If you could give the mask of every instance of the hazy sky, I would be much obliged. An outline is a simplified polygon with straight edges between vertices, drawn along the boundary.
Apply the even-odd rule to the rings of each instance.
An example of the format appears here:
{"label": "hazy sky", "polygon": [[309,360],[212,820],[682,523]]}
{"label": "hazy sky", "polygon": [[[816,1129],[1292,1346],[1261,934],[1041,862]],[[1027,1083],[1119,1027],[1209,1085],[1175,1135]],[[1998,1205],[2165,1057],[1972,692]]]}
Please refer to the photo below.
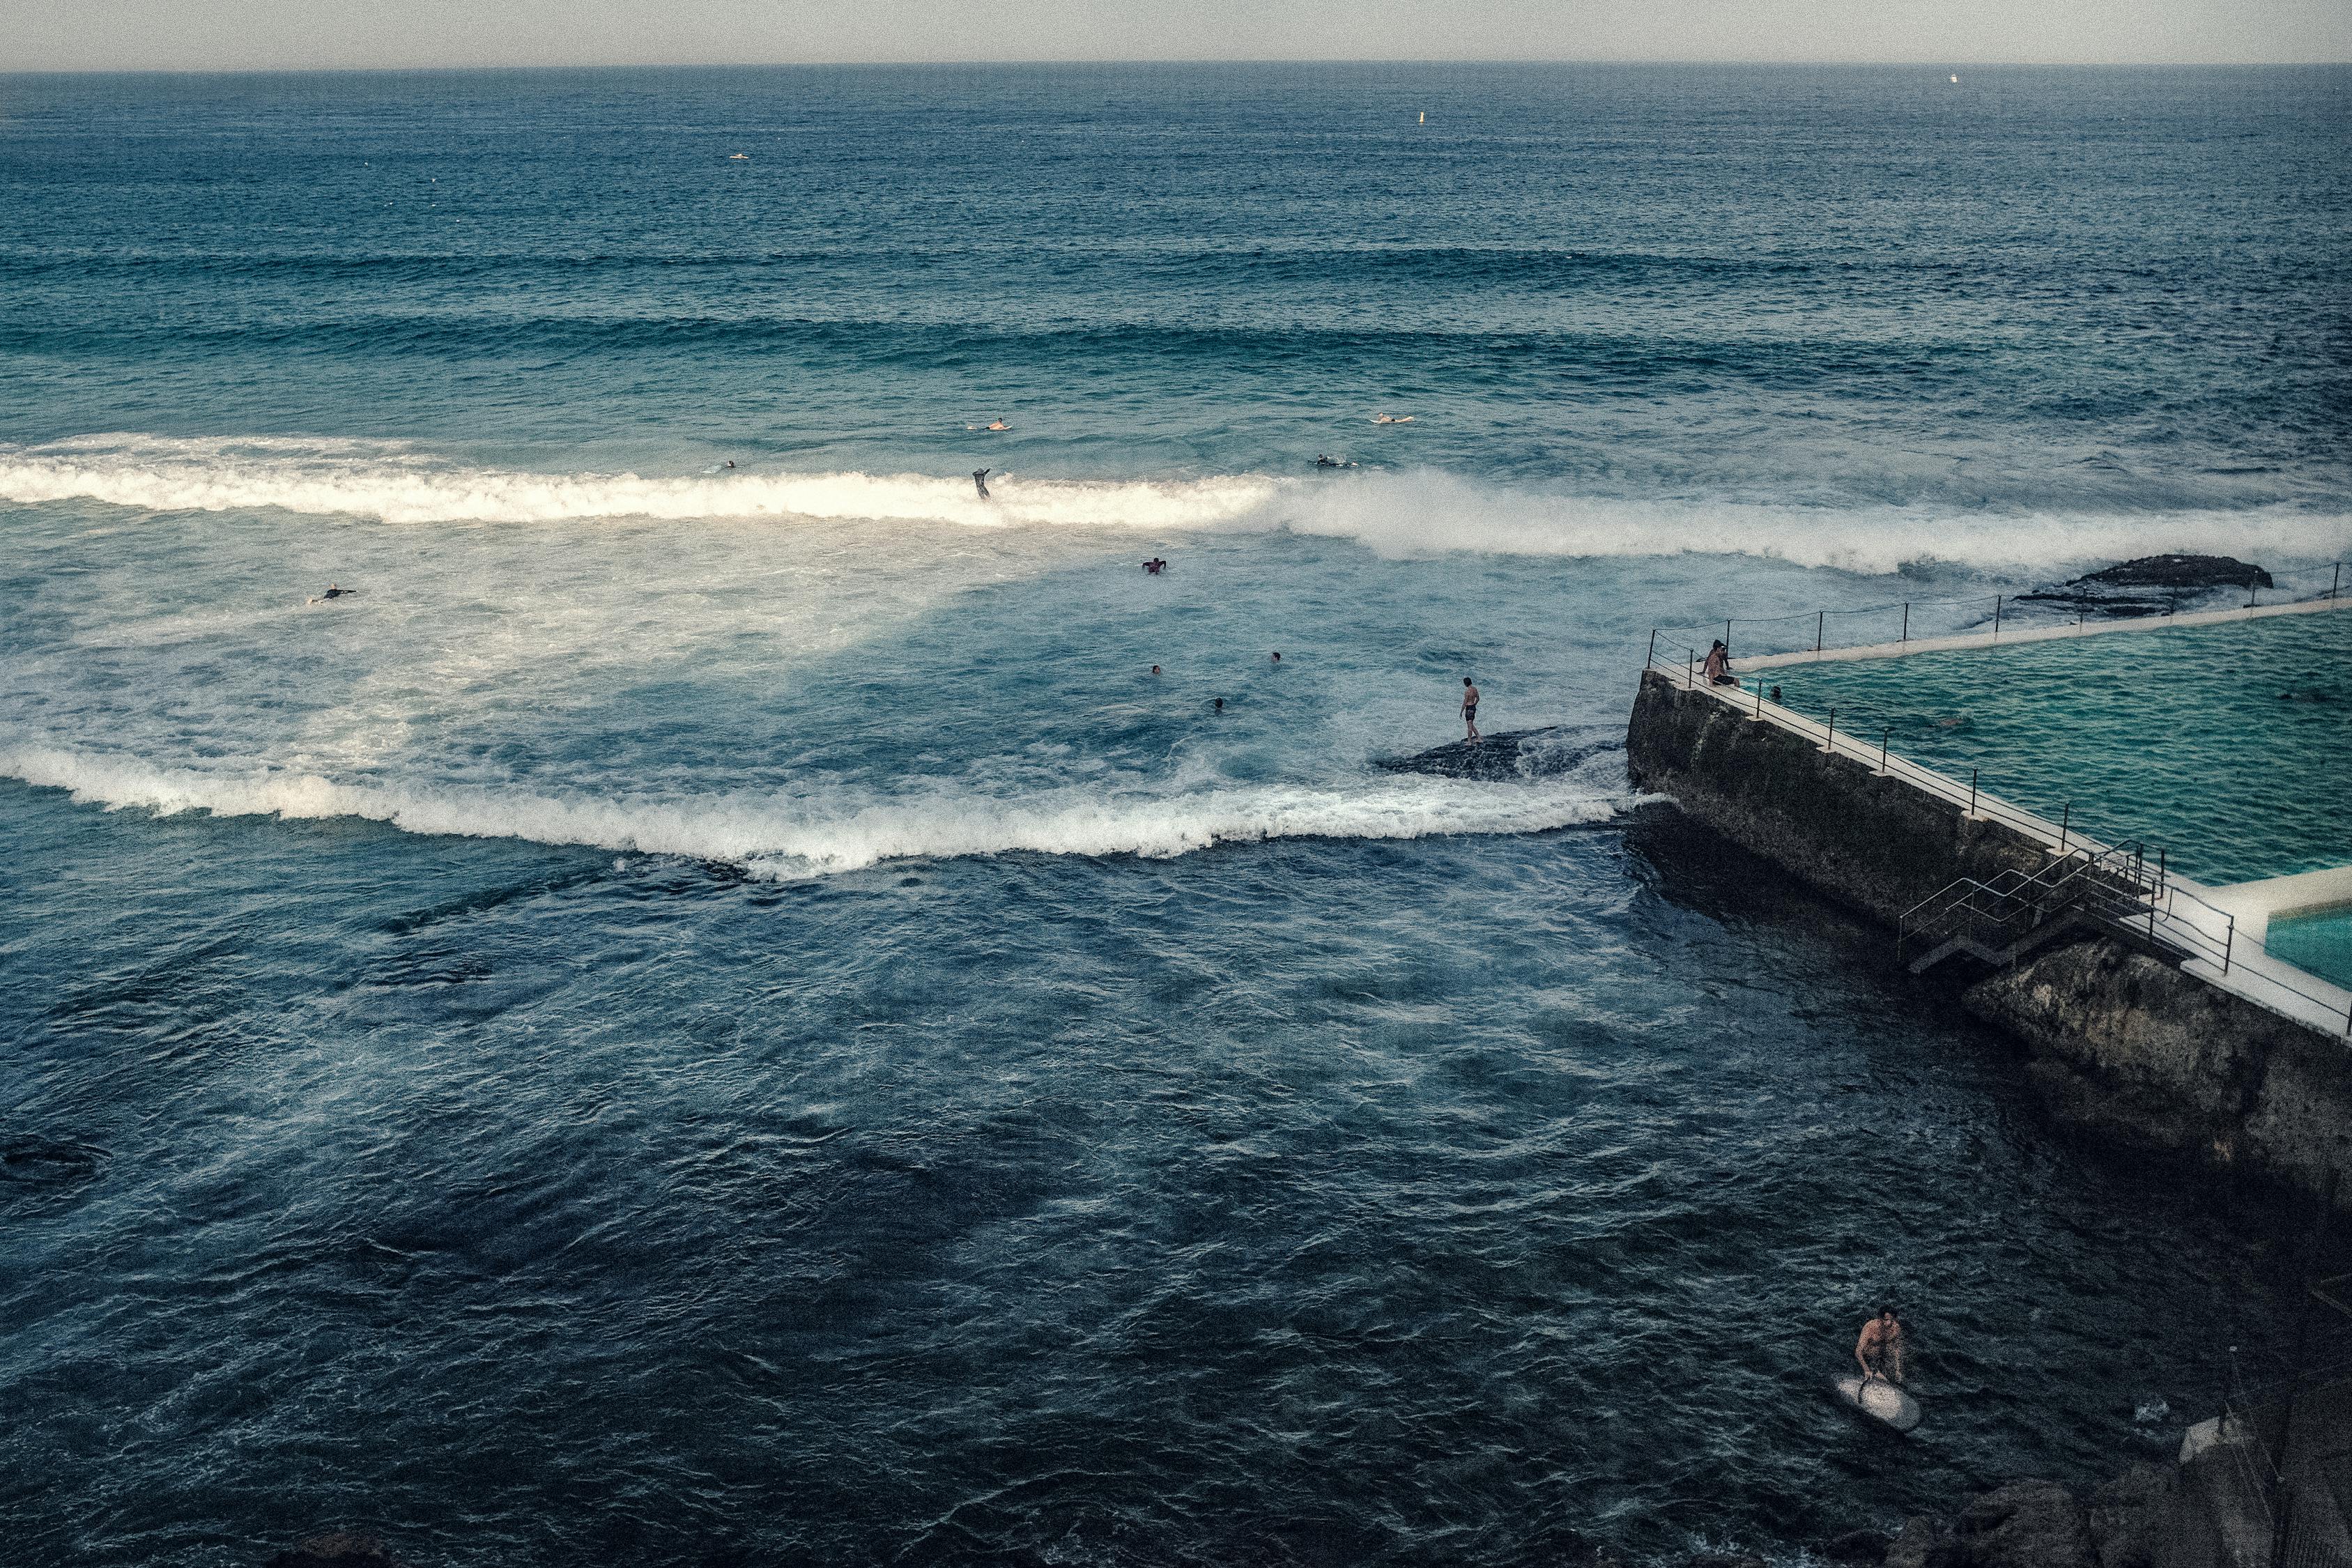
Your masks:
{"label": "hazy sky", "polygon": [[1156,5],[1101,0],[0,0],[0,69],[299,68],[662,63],[1135,59],[1486,59],[1977,62],[2304,62],[2352,60],[2352,0],[1193,0]]}

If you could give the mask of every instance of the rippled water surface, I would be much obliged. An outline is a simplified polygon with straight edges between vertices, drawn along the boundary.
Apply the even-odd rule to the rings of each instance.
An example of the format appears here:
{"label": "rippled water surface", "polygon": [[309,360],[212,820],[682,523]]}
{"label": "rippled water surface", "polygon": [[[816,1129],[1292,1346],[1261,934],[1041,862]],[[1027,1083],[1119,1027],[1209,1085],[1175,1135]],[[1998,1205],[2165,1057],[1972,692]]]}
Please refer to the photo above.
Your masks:
{"label": "rippled water surface", "polygon": [[2352,752],[2352,614],[2323,611],[2234,623],[2143,629],[2002,647],[1984,647],[1766,671],[1790,706],[1823,721],[1834,706],[1841,727],[1966,781],[1976,772],[1984,788],[2056,821],[2061,815],[2108,841],[2165,846],[2172,868],[2208,883],[2225,884],[2318,869],[2352,860],[2352,795],[2344,789]]}
{"label": "rippled water surface", "polygon": [[[2057,1137],[2022,1095],[2009,1048],[1892,968],[1885,937],[1807,900],[1625,784],[1622,723],[1653,627],[2017,591],[2124,553],[2227,549],[2304,580],[2346,551],[2347,73],[1765,70],[1175,68],[0,80],[0,1562],[244,1565],[320,1527],[373,1529],[420,1566],[574,1562],[1544,1563],[1579,1535],[1655,1561],[1705,1542],[1792,1558],[1802,1544],[2023,1473],[2084,1481],[2174,1446],[2240,1346],[2282,1343],[2292,1280],[2266,1207]],[[1911,1308],[1928,1422],[1907,1442],[1860,1428],[1822,1394],[1869,1305],[1891,1291]],[[1490,731],[1546,730],[1517,774],[1471,781],[1379,765],[1455,737],[1465,675]]]}

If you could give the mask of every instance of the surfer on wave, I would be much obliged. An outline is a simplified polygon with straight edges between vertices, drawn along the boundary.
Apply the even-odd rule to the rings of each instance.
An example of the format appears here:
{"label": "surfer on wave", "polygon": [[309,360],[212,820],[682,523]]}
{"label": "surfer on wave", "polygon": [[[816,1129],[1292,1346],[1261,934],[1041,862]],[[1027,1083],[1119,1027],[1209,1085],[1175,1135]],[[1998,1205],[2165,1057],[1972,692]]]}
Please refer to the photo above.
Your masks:
{"label": "surfer on wave", "polygon": [[1893,1304],[1884,1304],[1876,1315],[1864,1324],[1853,1352],[1866,1380],[1874,1376],[1899,1385],[1903,1381],[1905,1331]]}

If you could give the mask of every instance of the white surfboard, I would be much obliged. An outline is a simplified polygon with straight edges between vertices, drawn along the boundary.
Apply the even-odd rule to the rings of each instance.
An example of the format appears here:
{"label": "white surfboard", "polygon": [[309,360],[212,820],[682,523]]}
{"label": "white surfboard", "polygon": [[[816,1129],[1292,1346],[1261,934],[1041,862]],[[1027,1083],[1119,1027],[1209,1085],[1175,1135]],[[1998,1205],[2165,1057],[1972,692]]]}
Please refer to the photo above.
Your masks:
{"label": "white surfboard", "polygon": [[1843,1374],[1832,1380],[1840,1400],[1900,1432],[1907,1432],[1918,1426],[1923,1415],[1916,1400],[1899,1386],[1876,1376],[1866,1380],[1858,1374]]}

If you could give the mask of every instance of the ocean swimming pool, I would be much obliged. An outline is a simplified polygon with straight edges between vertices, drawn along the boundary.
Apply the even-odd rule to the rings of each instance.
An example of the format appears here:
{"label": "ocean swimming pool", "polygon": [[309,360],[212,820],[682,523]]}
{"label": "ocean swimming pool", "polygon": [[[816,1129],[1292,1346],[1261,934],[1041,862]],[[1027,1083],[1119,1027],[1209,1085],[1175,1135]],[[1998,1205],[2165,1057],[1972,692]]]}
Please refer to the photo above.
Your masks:
{"label": "ocean swimming pool", "polygon": [[2272,955],[2338,984],[2352,987],[2352,907],[2342,907],[2271,920],[2264,944]]}
{"label": "ocean swimming pool", "polygon": [[2210,884],[2231,884],[2352,862],[2352,794],[2342,786],[2352,760],[2352,613],[2317,613],[2250,621],[1763,669],[1788,707],[1855,734],[1966,781],[1974,771],[1983,790],[2110,841],[2138,839],[2164,847],[2173,869]]}

